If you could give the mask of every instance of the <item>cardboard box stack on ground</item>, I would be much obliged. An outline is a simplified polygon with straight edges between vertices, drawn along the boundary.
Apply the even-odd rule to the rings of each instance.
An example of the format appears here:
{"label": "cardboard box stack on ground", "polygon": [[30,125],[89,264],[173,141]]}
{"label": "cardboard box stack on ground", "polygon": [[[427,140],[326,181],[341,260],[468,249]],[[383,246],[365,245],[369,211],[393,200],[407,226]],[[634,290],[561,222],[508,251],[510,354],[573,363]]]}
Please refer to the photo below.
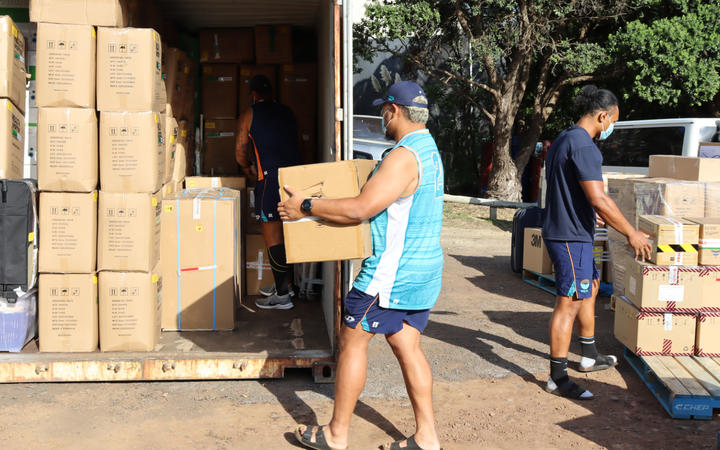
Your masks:
{"label": "cardboard box stack on ground", "polygon": [[38,326],[39,348],[40,352],[91,352],[96,350],[98,346],[98,279],[95,273],[88,274],[39,274]]}
{"label": "cardboard box stack on ground", "polygon": [[523,269],[542,274],[551,274],[553,271],[553,266],[542,236],[542,228],[525,228],[524,236],[523,255]]}

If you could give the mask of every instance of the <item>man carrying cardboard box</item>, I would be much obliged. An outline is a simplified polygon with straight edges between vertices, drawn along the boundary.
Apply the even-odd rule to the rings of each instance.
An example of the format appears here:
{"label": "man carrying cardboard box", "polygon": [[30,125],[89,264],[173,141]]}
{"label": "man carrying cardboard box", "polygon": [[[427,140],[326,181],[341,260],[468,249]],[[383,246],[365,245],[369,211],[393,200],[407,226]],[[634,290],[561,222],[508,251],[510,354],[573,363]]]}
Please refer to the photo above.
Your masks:
{"label": "man carrying cardboard box", "polygon": [[257,75],[250,80],[251,107],[241,113],[238,123],[238,130],[236,144],[236,160],[248,179],[252,176],[248,155],[253,151],[257,178],[257,182],[254,191],[255,214],[261,218],[263,234],[275,283],[259,290],[266,298],[256,300],[256,306],[263,309],[289,309],[294,306],[291,299],[292,291],[293,268],[286,260],[282,223],[278,213],[277,206],[280,201],[278,178],[278,168],[301,164],[301,159],[297,139],[297,129],[295,117],[289,108],[272,100],[272,89],[269,79],[263,75]]}
{"label": "man carrying cardboard box", "polygon": [[574,102],[583,115],[577,124],[562,132],[553,143],[546,157],[547,194],[543,236],[555,269],[557,299],[550,325],[550,363],[551,373],[545,389],[549,392],[579,400],[590,400],[594,395],[570,380],[567,374],[567,360],[574,322],[578,320],[582,358],[578,370],[585,372],[607,369],[617,364],[616,356],[598,354],[595,345],[595,301],[599,287],[599,276],[593,256],[593,243],[597,216],[624,235],[634,250],[636,256],[649,257],[652,250],[646,236],[631,225],[622,214],[615,203],[604,191],[602,172],[602,154],[593,141],[594,138],[605,139],[612,133],[614,123],[619,117],[618,99],[609,91],[592,86],[585,86]]}
{"label": "man carrying cardboard box", "polygon": [[427,99],[422,89],[412,81],[402,81],[391,86],[386,96],[373,102],[377,106],[382,105],[383,124],[387,137],[397,142],[357,197],[341,199],[305,198],[296,187],[283,186],[292,197],[277,207],[282,220],[297,220],[310,215],[341,224],[355,224],[370,219],[374,253],[363,262],[362,268],[344,302],[345,310],[340,336],[340,352],[337,370],[333,418],[329,425],[318,427],[300,426],[295,435],[301,443],[311,448],[346,448],[351,416],[366,380],[368,343],[375,334],[384,334],[399,361],[416,418],[416,433],[411,437],[384,447],[436,449],[440,448],[435,428],[432,401],[432,371],[420,347],[420,335],[428,323],[430,309],[434,306],[440,292],[443,262],[443,256],[440,240],[443,210],[444,174],[442,162],[434,140],[425,126],[428,116]]}

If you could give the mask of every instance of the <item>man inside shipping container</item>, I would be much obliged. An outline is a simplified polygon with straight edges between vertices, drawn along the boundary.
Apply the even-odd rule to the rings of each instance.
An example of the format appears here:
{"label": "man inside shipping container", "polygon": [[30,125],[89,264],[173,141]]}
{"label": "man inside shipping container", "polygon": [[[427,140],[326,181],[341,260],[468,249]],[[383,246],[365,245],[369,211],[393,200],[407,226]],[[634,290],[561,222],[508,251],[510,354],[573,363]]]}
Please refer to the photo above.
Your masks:
{"label": "man inside shipping container", "polygon": [[439,443],[435,428],[432,400],[432,371],[420,347],[420,336],[428,322],[430,309],[434,306],[440,292],[443,262],[440,238],[443,213],[444,171],[437,146],[425,125],[428,118],[428,103],[424,91],[414,82],[402,81],[390,87],[386,96],[375,101],[376,106],[382,105],[383,126],[387,137],[397,144],[384,158],[357,197],[340,199],[305,198],[291,186],[283,187],[292,196],[278,207],[282,220],[297,220],[308,214],[341,224],[356,224],[369,219],[372,232],[373,254],[363,262],[362,268],[344,302],[343,324],[340,333],[340,352],[337,368],[333,417],[329,424],[321,427],[301,426],[296,430],[296,436],[301,443],[311,448],[347,448],[350,422],[356,403],[366,381],[368,344],[375,334],[383,334],[399,361],[416,418],[416,433],[409,438],[385,447],[439,449]]}
{"label": "man inside shipping container", "polygon": [[271,83],[265,75],[257,75],[250,80],[251,107],[241,113],[239,120],[236,147],[236,160],[248,179],[253,176],[249,162],[249,154],[253,153],[257,179],[254,194],[255,214],[262,220],[262,230],[275,283],[261,288],[260,293],[266,297],[256,300],[256,306],[263,309],[289,309],[294,306],[292,302],[293,266],[287,263],[286,258],[282,225],[277,209],[279,201],[278,168],[301,164],[301,157],[298,145],[296,120],[290,108],[273,101]]}
{"label": "man inside shipping container", "polygon": [[582,115],[578,123],[562,132],[553,143],[545,159],[547,186],[545,218],[542,235],[555,269],[557,295],[555,308],[550,325],[550,375],[546,387],[547,392],[578,400],[590,400],[594,395],[570,380],[567,373],[567,360],[574,322],[577,318],[582,355],[578,370],[584,372],[607,369],[617,364],[616,356],[598,354],[595,344],[595,301],[599,287],[599,275],[593,256],[595,225],[598,218],[625,235],[637,257],[650,257],[651,246],[645,235],[633,227],[625,218],[612,199],[605,193],[602,176],[603,157],[593,139],[605,140],[612,132],[614,124],[619,118],[618,99],[609,91],[589,85],[583,88],[574,102]]}

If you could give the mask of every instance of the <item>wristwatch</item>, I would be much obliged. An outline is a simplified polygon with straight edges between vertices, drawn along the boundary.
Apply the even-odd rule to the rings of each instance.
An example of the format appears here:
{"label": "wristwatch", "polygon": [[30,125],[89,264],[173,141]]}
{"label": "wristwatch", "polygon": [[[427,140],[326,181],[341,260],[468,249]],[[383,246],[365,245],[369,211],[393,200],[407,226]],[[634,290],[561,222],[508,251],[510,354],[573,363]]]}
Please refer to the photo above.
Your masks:
{"label": "wristwatch", "polygon": [[306,213],[310,213],[312,209],[312,198],[305,198],[301,204],[301,210]]}

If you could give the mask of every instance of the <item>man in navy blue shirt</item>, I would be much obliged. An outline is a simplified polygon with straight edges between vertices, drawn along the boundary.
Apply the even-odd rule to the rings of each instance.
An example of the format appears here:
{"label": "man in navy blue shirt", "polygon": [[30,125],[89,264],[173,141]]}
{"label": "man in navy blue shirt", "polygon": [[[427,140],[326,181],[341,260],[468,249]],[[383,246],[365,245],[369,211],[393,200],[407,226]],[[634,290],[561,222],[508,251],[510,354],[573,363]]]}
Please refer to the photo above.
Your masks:
{"label": "man in navy blue shirt", "polygon": [[605,139],[612,133],[614,122],[619,119],[618,99],[609,91],[585,85],[575,102],[583,115],[576,125],[562,132],[553,143],[546,157],[547,192],[543,237],[555,268],[557,299],[550,326],[551,372],[546,391],[574,399],[589,400],[594,395],[571,381],[567,374],[567,360],[574,321],[578,319],[582,358],[578,370],[585,372],[607,369],[617,364],[616,356],[598,354],[594,339],[595,317],[595,300],[599,286],[599,276],[593,256],[593,244],[597,217],[626,236],[637,257],[650,257],[651,246],[645,235],[633,227],[624,217],[612,199],[605,194],[602,178],[602,154],[593,141],[594,138]]}

